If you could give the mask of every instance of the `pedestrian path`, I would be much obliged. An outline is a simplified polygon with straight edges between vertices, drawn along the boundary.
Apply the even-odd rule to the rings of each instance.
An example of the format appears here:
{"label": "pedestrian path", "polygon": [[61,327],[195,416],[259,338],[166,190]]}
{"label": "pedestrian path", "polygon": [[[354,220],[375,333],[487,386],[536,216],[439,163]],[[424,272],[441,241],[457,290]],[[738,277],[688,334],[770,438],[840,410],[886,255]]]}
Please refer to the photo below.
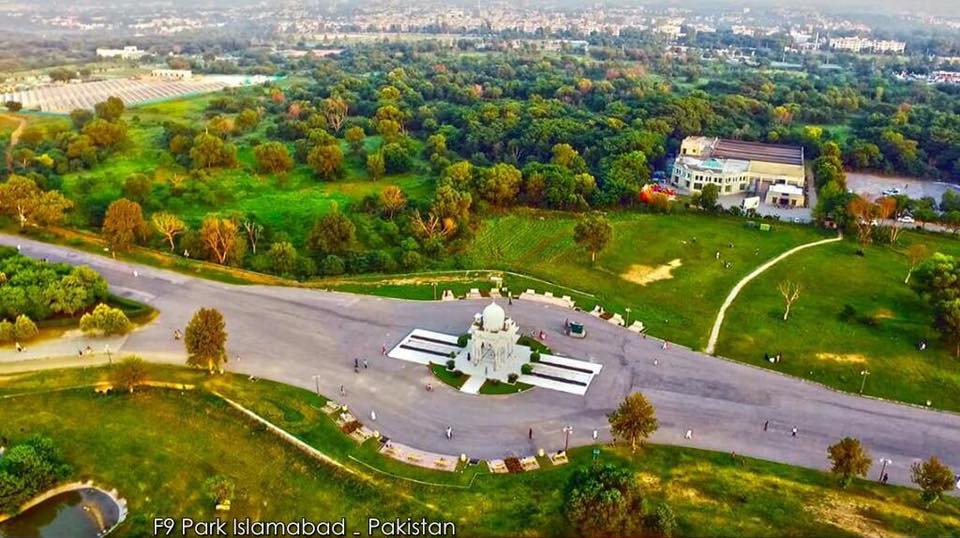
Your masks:
{"label": "pedestrian path", "polygon": [[486,380],[484,377],[475,375],[468,378],[466,382],[461,386],[460,391],[470,394],[478,394],[480,389]]}

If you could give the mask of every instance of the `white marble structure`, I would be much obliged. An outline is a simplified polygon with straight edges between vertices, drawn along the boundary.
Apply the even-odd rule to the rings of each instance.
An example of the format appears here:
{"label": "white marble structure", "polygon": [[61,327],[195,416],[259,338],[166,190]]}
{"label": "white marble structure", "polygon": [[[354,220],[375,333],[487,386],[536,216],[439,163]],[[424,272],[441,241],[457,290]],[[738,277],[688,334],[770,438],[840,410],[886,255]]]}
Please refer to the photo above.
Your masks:
{"label": "white marble structure", "polygon": [[467,369],[481,373],[487,378],[506,379],[510,373],[520,374],[522,364],[529,361],[529,350],[524,347],[525,353],[518,353],[516,342],[519,338],[518,327],[512,319],[506,317],[504,309],[492,301],[481,314],[477,314],[470,330],[471,337],[465,352],[461,352],[457,358],[458,367],[462,361]]}

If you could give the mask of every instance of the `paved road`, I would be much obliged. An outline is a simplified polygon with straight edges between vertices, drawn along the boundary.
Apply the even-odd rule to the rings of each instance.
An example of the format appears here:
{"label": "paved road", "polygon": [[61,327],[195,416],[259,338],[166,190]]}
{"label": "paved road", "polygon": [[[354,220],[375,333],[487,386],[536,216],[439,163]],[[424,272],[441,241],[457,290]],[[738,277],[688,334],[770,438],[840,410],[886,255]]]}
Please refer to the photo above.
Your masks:
{"label": "paved road", "polygon": [[[415,327],[459,334],[483,306],[482,301],[416,302],[282,287],[234,286],[147,267],[138,267],[139,277],[133,275],[133,265],[56,246],[0,235],[0,244],[21,244],[25,255],[91,265],[107,277],[116,293],[153,304],[161,313],[151,325],[130,335],[122,352],[159,354],[180,362],[183,350],[172,338],[173,328],[183,328],[198,306],[213,306],[224,312],[228,325],[230,357],[241,354],[241,361],[230,361],[229,369],[312,389],[318,374],[321,392],[335,396],[341,383],[347,387],[346,402],[363,418],[375,409],[378,417],[374,427],[393,439],[425,450],[483,458],[532,453],[539,446],[551,451],[563,447],[562,426],[573,425],[572,445],[589,444],[593,430],[598,428],[602,441],[609,438],[605,417],[630,391],[641,391],[654,402],[662,428],[652,438],[657,442],[726,451],[815,468],[826,467],[826,446],[846,435],[860,437],[877,460],[888,457],[891,482],[908,483],[910,463],[935,453],[960,470],[960,416],[852,396],[772,372],[716,358],[673,345],[662,351],[659,340],[647,339],[581,313],[518,300],[505,308],[524,330],[546,330],[549,344],[559,353],[605,364],[584,398],[539,388],[512,396],[470,396],[435,382],[433,393],[423,390],[431,375],[424,367],[380,356],[381,344],[393,345]],[[584,322],[590,335],[582,341],[561,335],[565,317]],[[368,358],[370,367],[355,374],[352,357]],[[443,433],[448,424],[454,426],[454,439],[446,440]],[[0,361],[16,360],[11,351],[0,351]],[[527,440],[527,428],[534,427],[534,441]],[[693,429],[693,439],[684,440],[684,431]],[[796,438],[789,434],[794,426],[800,430]],[[769,431],[761,431],[768,419]]]}

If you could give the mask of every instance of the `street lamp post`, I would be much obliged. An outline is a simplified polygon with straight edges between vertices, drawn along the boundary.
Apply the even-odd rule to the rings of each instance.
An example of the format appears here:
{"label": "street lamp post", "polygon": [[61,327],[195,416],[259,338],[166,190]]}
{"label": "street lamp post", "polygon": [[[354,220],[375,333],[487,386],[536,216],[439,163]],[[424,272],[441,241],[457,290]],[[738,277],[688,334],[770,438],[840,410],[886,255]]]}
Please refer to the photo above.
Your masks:
{"label": "street lamp post", "polygon": [[882,482],[883,477],[885,473],[885,469],[887,465],[892,463],[892,461],[888,459],[882,458],[880,460],[882,464],[882,467],[880,473],[878,477],[878,482]]}
{"label": "street lamp post", "polygon": [[318,397],[322,394],[320,394],[319,381],[320,375],[314,375],[312,376],[315,382],[316,388],[316,393]]}
{"label": "street lamp post", "polygon": [[562,429],[565,435],[564,452],[567,452],[569,445],[569,439],[571,434],[574,430],[572,426],[564,426]]}
{"label": "street lamp post", "polygon": [[631,310],[630,306],[625,308],[626,315],[626,319],[625,326],[629,327],[630,322],[630,318]]}
{"label": "street lamp post", "polygon": [[866,379],[869,374],[870,376],[870,372],[866,370],[862,370],[861,372],[862,380],[861,385],[859,391],[859,395],[862,395],[864,390],[865,384]]}
{"label": "street lamp post", "polygon": [[108,364],[112,366],[112,359],[111,350],[109,344],[105,344],[105,351],[108,356]]}
{"label": "street lamp post", "polygon": [[437,298],[437,282],[433,282],[432,284],[433,288],[433,299],[436,300]]}

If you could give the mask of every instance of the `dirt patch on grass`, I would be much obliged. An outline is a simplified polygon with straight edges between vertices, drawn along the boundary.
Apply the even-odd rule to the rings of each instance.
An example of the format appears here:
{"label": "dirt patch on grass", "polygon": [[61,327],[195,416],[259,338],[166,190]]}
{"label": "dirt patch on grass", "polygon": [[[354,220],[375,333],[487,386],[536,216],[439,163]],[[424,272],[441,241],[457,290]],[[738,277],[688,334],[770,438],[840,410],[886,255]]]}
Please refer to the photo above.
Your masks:
{"label": "dirt patch on grass", "polygon": [[631,265],[625,272],[620,275],[622,279],[644,286],[658,281],[672,279],[673,277],[673,270],[680,267],[682,263],[681,259],[674,259],[666,264],[654,267],[645,265],[637,264]]}
{"label": "dirt patch on grass", "polygon": [[806,508],[817,516],[819,520],[837,527],[851,533],[868,538],[899,538],[908,536],[883,527],[882,523],[863,515],[869,506],[851,499],[847,499],[834,495],[829,495],[824,499],[822,504],[815,506],[810,506]]}
{"label": "dirt patch on grass", "polygon": [[881,308],[874,313],[874,317],[881,319],[892,319],[896,317],[895,313],[889,309]]}
{"label": "dirt patch on grass", "polygon": [[824,352],[820,352],[814,356],[819,360],[841,363],[864,364],[868,362],[868,358],[861,354],[852,353],[846,354],[840,354]]}

